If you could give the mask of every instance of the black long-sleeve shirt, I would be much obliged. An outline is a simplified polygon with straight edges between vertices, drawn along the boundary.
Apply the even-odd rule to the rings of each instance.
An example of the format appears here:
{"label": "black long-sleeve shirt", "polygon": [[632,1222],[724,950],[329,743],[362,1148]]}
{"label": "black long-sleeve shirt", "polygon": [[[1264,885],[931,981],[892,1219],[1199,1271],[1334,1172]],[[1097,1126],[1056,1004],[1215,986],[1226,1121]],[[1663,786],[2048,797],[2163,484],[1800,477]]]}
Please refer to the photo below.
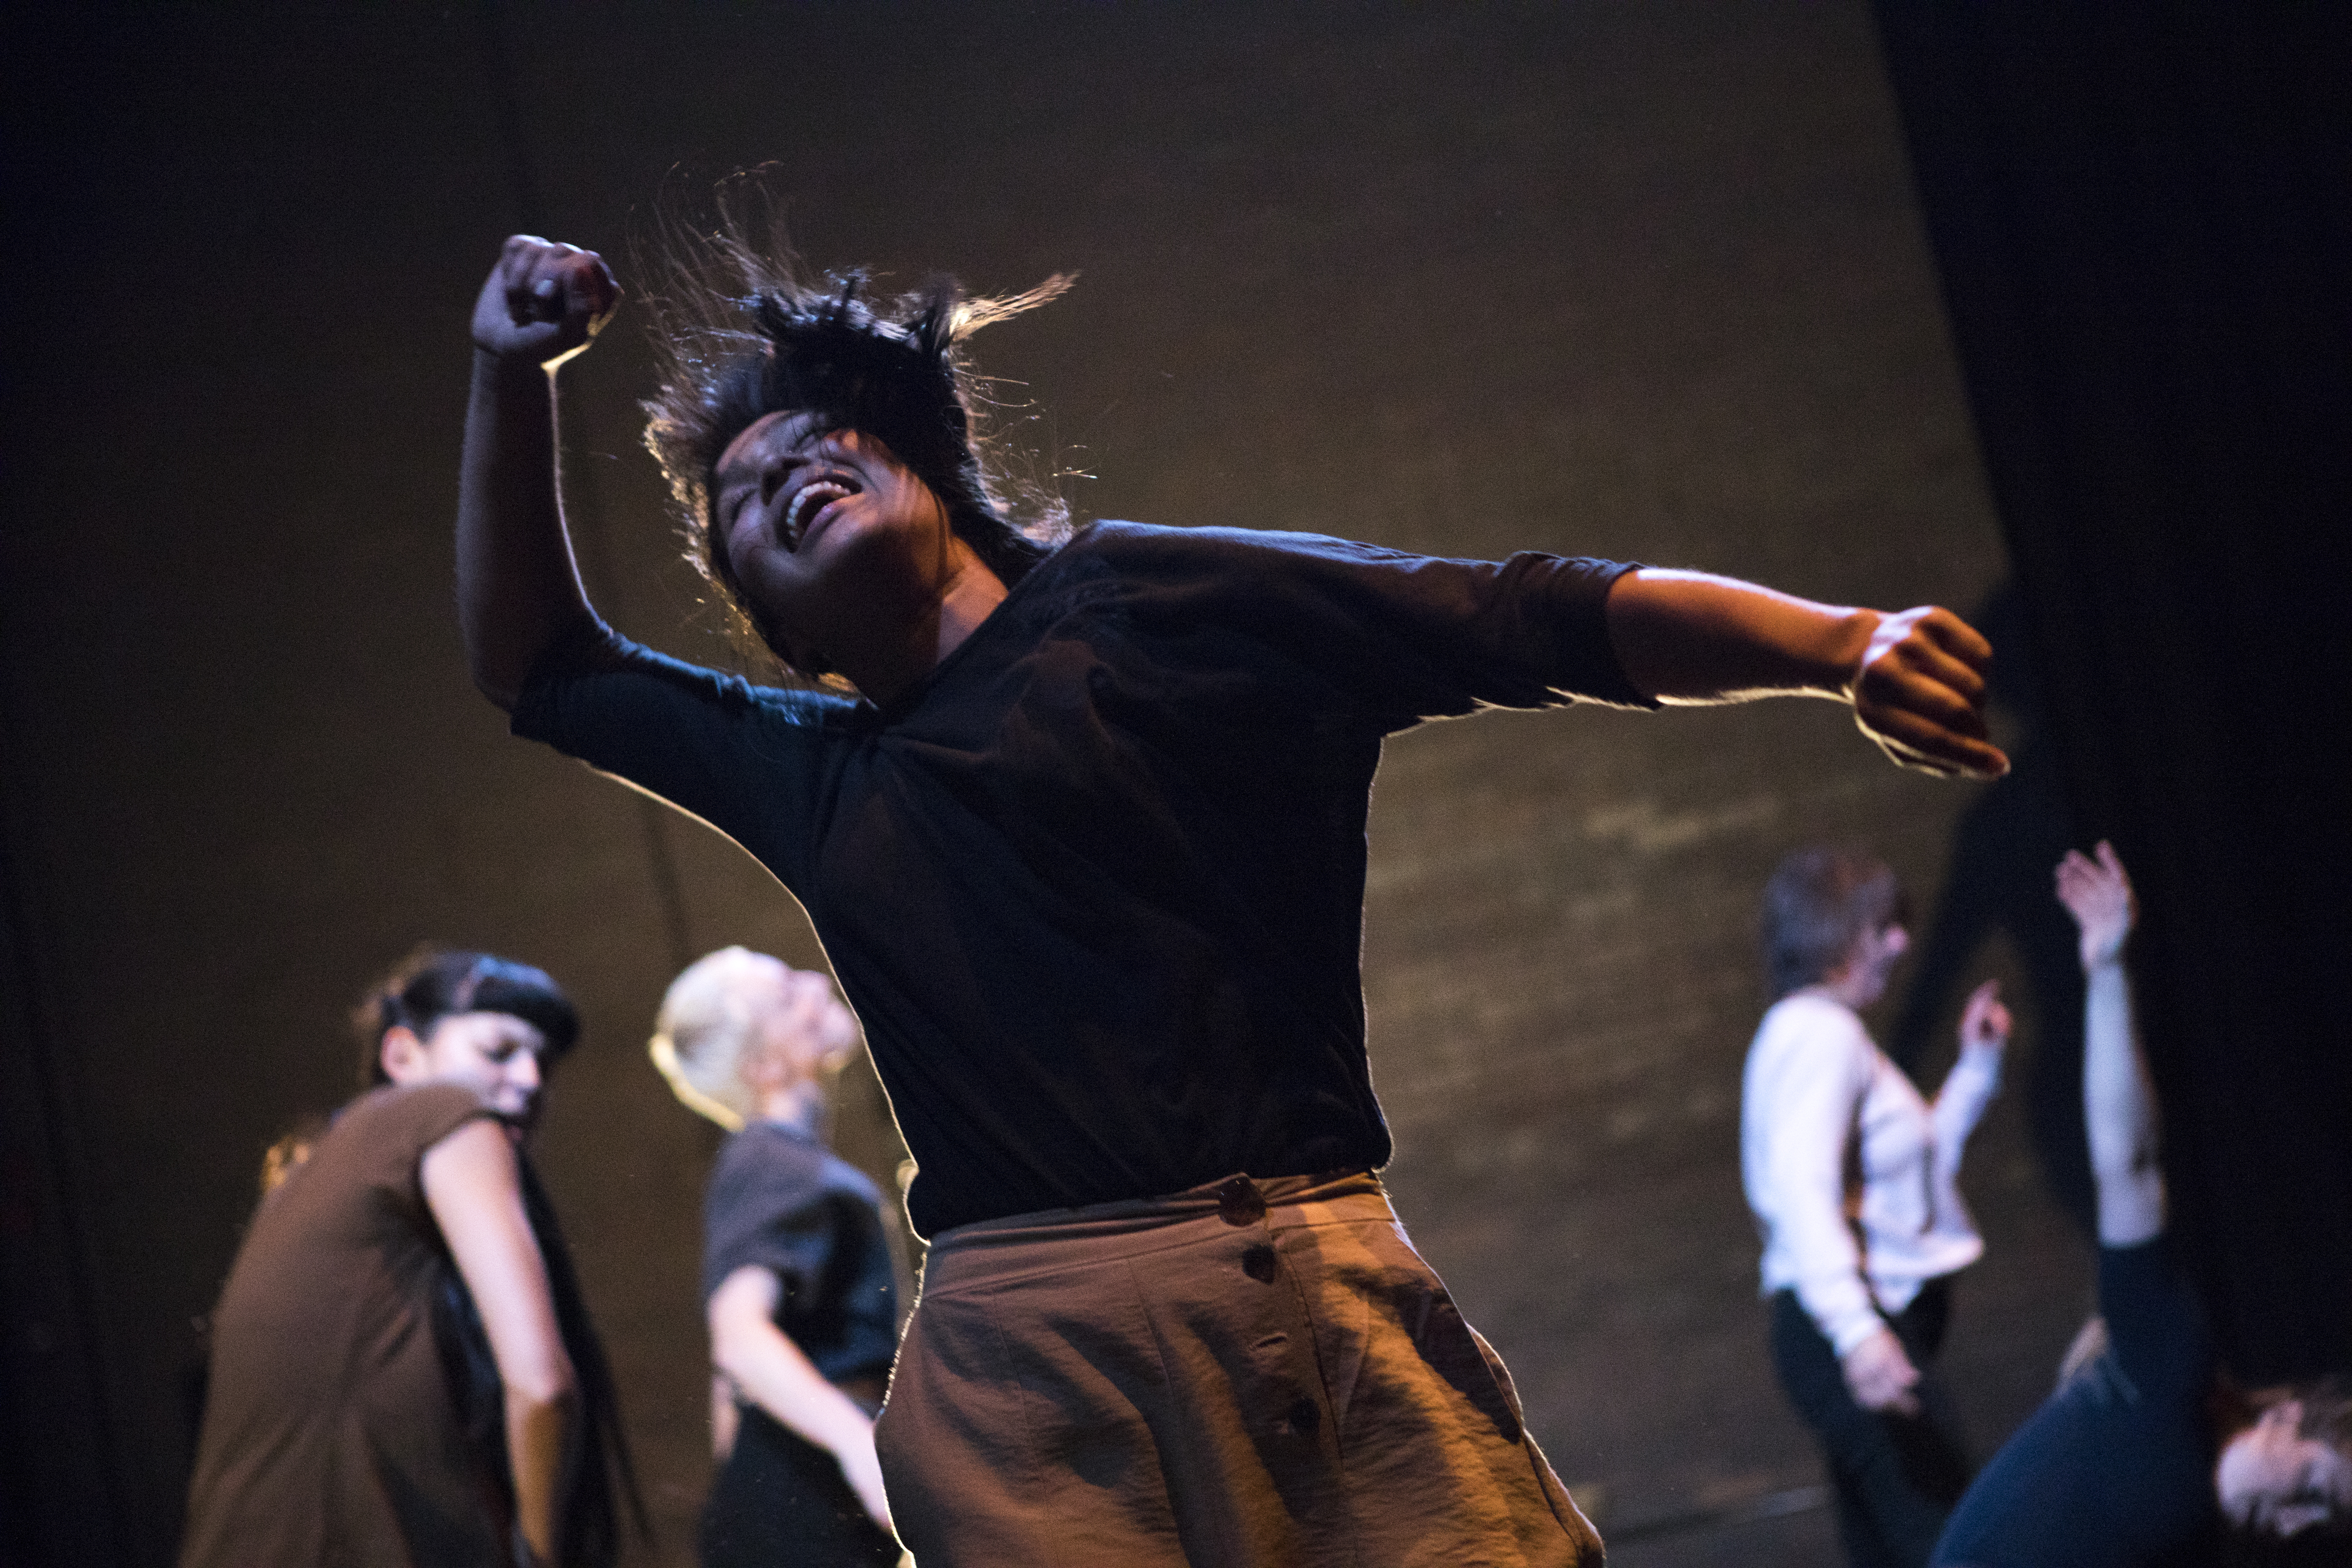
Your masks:
{"label": "black long-sleeve shirt", "polygon": [[884,708],[832,695],[760,688],[604,637],[559,643],[541,662],[514,711],[514,728],[666,798],[731,836],[801,899],[857,1013],[919,1172],[908,1205],[919,1233],[1014,1213],[1174,1192],[1239,1171],[1270,1176],[1381,1165],[1391,1148],[1367,1067],[1360,957],[1369,794],[1383,736],[1433,717],[1587,699],[1639,706],[1609,643],[1603,601],[1623,565],[1526,553],[1495,563],[1433,559],[1315,536],[1102,522],[1084,530],[1013,586],[1006,600],[921,682]]}

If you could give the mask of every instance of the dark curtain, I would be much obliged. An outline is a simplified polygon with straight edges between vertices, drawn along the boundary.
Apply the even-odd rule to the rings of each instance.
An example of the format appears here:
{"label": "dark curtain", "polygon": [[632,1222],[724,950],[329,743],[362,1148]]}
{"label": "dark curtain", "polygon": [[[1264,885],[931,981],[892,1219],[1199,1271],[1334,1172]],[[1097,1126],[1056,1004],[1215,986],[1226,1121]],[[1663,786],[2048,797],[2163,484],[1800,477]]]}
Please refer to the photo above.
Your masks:
{"label": "dark curtain", "polygon": [[2352,522],[2352,6],[2243,4],[2051,5],[2041,0],[1880,0],[1877,13],[1993,487],[2020,574],[2035,668],[2079,831],[2114,837],[2136,876],[2144,910],[2135,961],[2149,1048],[2164,1099],[2173,1216],[2235,1373],[2254,1384],[2352,1367],[2352,805],[2340,757],[2352,736],[2345,536]]}

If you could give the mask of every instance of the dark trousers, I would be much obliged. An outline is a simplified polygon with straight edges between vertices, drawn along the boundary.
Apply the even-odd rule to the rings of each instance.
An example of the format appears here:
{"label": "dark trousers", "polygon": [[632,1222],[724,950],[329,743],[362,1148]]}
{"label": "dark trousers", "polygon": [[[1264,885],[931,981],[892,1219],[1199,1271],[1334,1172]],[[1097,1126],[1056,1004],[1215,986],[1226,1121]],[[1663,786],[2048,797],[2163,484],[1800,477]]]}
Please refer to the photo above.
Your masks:
{"label": "dark trousers", "polygon": [[741,1406],[734,1448],[717,1474],[700,1520],[699,1555],[705,1568],[779,1568],[782,1565],[823,1565],[833,1568],[880,1568],[897,1563],[901,1553],[898,1542],[872,1522],[830,1452],[811,1445],[759,1410]]}
{"label": "dark trousers", "polygon": [[1948,1325],[1950,1295],[1948,1279],[1931,1280],[1903,1311],[1886,1319],[1922,1378],[1915,1390],[1921,1407],[1918,1416],[1865,1411],[1854,1403],[1845,1383],[1839,1358],[1790,1289],[1777,1292],[1770,1300],[1770,1342],[1776,1372],[1791,1403],[1820,1440],[1830,1470],[1842,1540],[1854,1568],[1925,1568],[1948,1516],[1973,1476],[1948,1398],[1929,1368]]}

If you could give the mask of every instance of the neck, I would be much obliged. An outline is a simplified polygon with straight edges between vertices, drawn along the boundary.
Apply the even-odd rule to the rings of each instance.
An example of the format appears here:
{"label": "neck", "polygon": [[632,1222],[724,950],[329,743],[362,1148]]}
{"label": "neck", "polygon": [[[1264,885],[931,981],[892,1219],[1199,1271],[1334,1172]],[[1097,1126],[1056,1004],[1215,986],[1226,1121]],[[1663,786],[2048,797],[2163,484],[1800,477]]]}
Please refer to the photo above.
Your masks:
{"label": "neck", "polygon": [[865,627],[855,640],[865,645],[836,658],[837,667],[869,700],[886,706],[922,679],[963,644],[1009,594],[1003,582],[960,541],[956,541],[957,567],[936,593],[895,623],[894,633],[877,637]]}
{"label": "neck", "polygon": [[766,1091],[760,1098],[759,1110],[761,1119],[812,1131],[824,1105],[824,1096],[819,1085],[812,1080],[804,1079],[796,1083],[782,1086]]}
{"label": "neck", "polygon": [[1842,973],[1822,979],[1808,988],[1838,1003],[1858,1014],[1876,999],[1875,994],[1864,994],[1865,985],[1855,976],[1849,973]]}

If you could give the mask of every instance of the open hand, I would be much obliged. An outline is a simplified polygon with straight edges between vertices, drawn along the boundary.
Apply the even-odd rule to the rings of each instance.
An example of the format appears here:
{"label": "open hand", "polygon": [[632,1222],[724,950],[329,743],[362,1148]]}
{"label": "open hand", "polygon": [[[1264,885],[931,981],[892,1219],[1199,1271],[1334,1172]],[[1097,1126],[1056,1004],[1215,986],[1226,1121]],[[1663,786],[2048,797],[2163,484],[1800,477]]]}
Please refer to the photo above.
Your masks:
{"label": "open hand", "polygon": [[2136,922],[2136,901],[2128,878],[2111,843],[2102,839],[2095,847],[2095,858],[2071,849],[2055,868],[2056,895],[2079,926],[2081,962],[2086,970],[2118,959],[2125,941]]}
{"label": "open hand", "polygon": [[1842,1357],[1842,1372],[1854,1402],[1866,1410],[1916,1415],[1921,1408],[1914,1390],[1920,1376],[1892,1330],[1883,1327]]}
{"label": "open hand", "polygon": [[2008,758],[1989,742],[1983,710],[1991,649],[1984,638],[1958,616],[1940,607],[1922,606],[1882,617],[1864,651],[1850,692],[1859,725],[1897,763],[1940,774],[1994,779],[2008,772]]}
{"label": "open hand", "polygon": [[472,320],[472,336],[478,347],[502,359],[523,359],[551,368],[584,349],[612,314],[620,296],[619,285],[600,257],[592,251],[529,236],[510,236],[478,296]]}
{"label": "open hand", "polygon": [[1962,1048],[2000,1050],[2005,1046],[2012,1026],[2011,1013],[2000,998],[1998,980],[1986,980],[1971,992],[1964,1007],[1959,1031]]}

